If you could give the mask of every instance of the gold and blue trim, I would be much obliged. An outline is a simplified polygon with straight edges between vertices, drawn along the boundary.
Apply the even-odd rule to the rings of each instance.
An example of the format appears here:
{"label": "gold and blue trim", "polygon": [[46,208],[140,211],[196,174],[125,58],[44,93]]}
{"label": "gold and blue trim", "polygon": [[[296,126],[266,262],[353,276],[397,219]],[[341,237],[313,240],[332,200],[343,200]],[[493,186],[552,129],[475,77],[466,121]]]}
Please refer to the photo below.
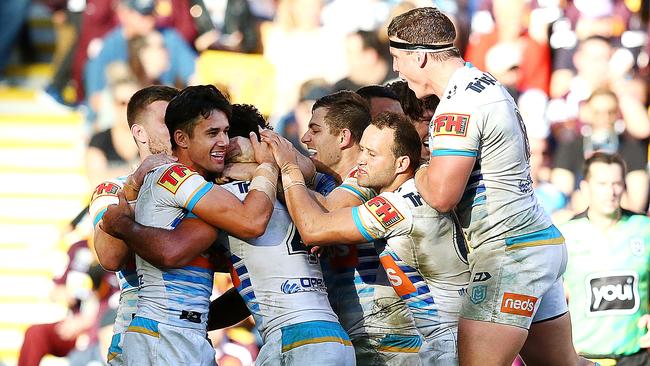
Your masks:
{"label": "gold and blue trim", "polygon": [[403,353],[418,353],[420,348],[422,345],[422,338],[417,335],[407,335],[387,334],[380,342],[377,350],[380,352]]}
{"label": "gold and blue trim", "polygon": [[431,155],[432,157],[439,156],[458,156],[477,157],[478,154],[477,151],[469,150],[446,149],[445,149],[435,149],[431,151]]}
{"label": "gold and blue trim", "polygon": [[339,323],[324,321],[309,321],[283,327],[281,330],[282,334],[282,352],[286,352],[301,346],[328,342],[333,343],[339,343],[345,346],[352,346],[350,339]]}
{"label": "gold and blue trim", "polygon": [[158,338],[160,337],[158,326],[159,322],[146,318],[135,316],[131,322],[126,331],[131,332],[139,333],[147,335]]}
{"label": "gold and blue trim", "polygon": [[557,245],[564,244],[565,240],[560,231],[553,225],[545,229],[534,232],[505,239],[505,244],[508,250],[525,247],[549,245]]}
{"label": "gold and blue trim", "polygon": [[371,242],[375,240],[375,239],[363,222],[359,214],[359,207],[353,207],[352,210],[352,215],[355,225],[364,238],[365,239],[369,242]]}

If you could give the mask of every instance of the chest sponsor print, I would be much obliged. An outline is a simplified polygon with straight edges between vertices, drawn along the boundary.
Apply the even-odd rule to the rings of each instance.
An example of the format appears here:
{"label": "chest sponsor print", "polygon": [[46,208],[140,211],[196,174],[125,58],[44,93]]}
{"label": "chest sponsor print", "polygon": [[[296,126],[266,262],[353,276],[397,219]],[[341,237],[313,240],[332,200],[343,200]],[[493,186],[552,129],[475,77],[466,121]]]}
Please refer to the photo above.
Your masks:
{"label": "chest sponsor print", "polygon": [[635,314],[639,307],[638,274],[632,271],[613,271],[589,275],[585,280],[588,302],[587,314],[594,316],[614,314]]}

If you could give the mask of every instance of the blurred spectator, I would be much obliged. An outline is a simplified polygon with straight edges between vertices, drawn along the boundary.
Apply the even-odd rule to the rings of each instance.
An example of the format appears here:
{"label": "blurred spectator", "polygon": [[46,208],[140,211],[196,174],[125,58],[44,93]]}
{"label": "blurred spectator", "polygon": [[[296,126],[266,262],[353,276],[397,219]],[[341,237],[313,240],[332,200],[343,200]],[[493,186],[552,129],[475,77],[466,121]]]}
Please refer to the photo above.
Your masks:
{"label": "blurred spectator", "polygon": [[[120,0],[116,10],[121,25],[107,34],[103,41],[101,50],[97,56],[89,60],[85,68],[86,89],[90,106],[93,111],[98,111],[100,106],[100,92],[106,87],[106,80],[104,71],[110,62],[121,61],[125,62],[129,59],[128,40],[138,36],[145,36],[155,30],[154,4],[153,0]],[[161,33],[163,37],[165,47],[169,55],[169,68],[161,74],[160,81],[167,85],[188,85],[194,74],[196,54],[174,29],[162,29]]]}
{"label": "blurred spectator", "polygon": [[376,117],[380,113],[389,111],[394,113],[405,114],[401,106],[399,96],[387,87],[379,85],[368,85],[357,90],[356,93],[364,98],[368,103],[370,107],[370,113],[372,118]]}
{"label": "blurred spectator", "polygon": [[13,47],[15,44],[21,29],[27,18],[30,2],[30,0],[13,0],[11,1],[4,1],[0,2],[0,75],[3,75],[6,67],[11,56]]}
{"label": "blurred spectator", "polygon": [[307,130],[312,111],[312,107],[317,100],[331,92],[331,87],[324,79],[315,79],[303,83],[300,89],[300,94],[299,101],[294,108],[277,122],[275,130],[284,137],[291,141],[295,148],[300,152],[307,155],[304,145],[301,142],[301,138]]}
{"label": "blurred spectator", "polygon": [[134,164],[139,162],[137,146],[133,142],[131,132],[126,121],[126,110],[129,99],[140,87],[131,75],[126,65],[122,63],[112,63],[107,71],[110,84],[111,100],[113,104],[114,114],[117,119],[111,127],[95,134],[91,137],[86,154],[86,170],[90,185],[95,186],[101,182],[113,177],[125,175],[129,173]]}
{"label": "blurred spectator", "polygon": [[88,274],[90,267],[95,259],[88,246],[87,241],[83,240],[72,245],[68,251],[68,264],[63,274],[54,279],[54,288],[52,292],[52,299],[57,302],[65,302],[68,306],[69,312],[63,320],[57,323],[32,325],[26,330],[18,361],[18,366],[38,366],[42,358],[48,354],[60,357],[65,357],[74,349],[79,336],[91,329],[96,318],[99,307],[98,299],[92,292],[92,281]]}
{"label": "blurred spectator", "polygon": [[650,365],[650,336],[648,332],[650,321],[648,292],[650,267],[650,219],[644,215],[639,215],[621,208],[621,200],[625,187],[625,164],[618,156],[599,152],[587,160],[581,189],[588,198],[589,208],[560,228],[566,240],[569,259],[564,277],[572,324],[575,348],[581,355],[594,359],[602,365]]}
{"label": "blurred spectator", "polygon": [[247,348],[230,340],[224,328],[207,333],[215,349],[216,357],[216,361],[218,365],[227,366],[247,366],[253,364],[253,357]]}
{"label": "blurred spectator", "polygon": [[161,32],[153,31],[145,35],[135,37],[128,41],[129,65],[132,72],[140,85],[155,85],[162,84],[161,78],[163,74],[169,67],[170,59],[169,54],[164,44],[164,39]]}
{"label": "blurred spectator", "polygon": [[466,60],[475,65],[478,69],[487,70],[486,63],[486,56],[489,50],[498,43],[503,42],[510,43],[518,48],[521,59],[526,60],[519,65],[521,75],[516,87],[519,92],[524,92],[531,89],[538,89],[548,95],[551,69],[550,49],[545,39],[530,37],[527,20],[530,12],[530,4],[524,0],[492,0],[492,13],[494,21],[490,19],[485,29],[478,29],[474,24],[465,56]]}
{"label": "blurred spectator", "polygon": [[565,195],[571,196],[577,181],[582,180],[581,171],[585,159],[597,151],[603,151],[611,153],[619,153],[627,164],[628,172],[625,178],[627,189],[627,199],[623,206],[637,212],[646,212],[649,185],[647,168],[648,156],[648,140],[637,140],[625,131],[625,124],[618,119],[619,113],[619,101],[616,95],[610,89],[597,89],[580,108],[580,117],[584,124],[580,136],[567,142],[560,142],[555,153],[552,181]]}
{"label": "blurred spectator", "polygon": [[196,41],[196,46],[198,50],[208,49],[225,50],[237,52],[250,53],[261,51],[261,46],[259,38],[259,27],[258,22],[251,12],[250,6],[248,0],[203,0],[208,16],[200,18],[202,22],[210,22],[203,27],[211,27],[210,31],[200,36]]}
{"label": "blurred spectator", "polygon": [[338,81],[334,84],[333,91],[346,90],[354,91],[365,85],[382,84],[398,77],[393,71],[388,56],[388,45],[381,42],[375,32],[362,31],[358,31],[347,36],[346,41],[346,58],[348,65],[348,76]]}
{"label": "blurred spectator", "polygon": [[266,23],[262,25],[262,37],[265,57],[269,60],[276,70],[276,97],[273,115],[285,115],[298,101],[300,86],[306,81],[316,78],[323,78],[329,83],[333,83],[345,76],[346,70],[344,40],[345,35],[340,30],[332,28],[322,28],[320,19],[323,0],[280,0],[275,18],[272,23]]}
{"label": "blurred spectator", "polygon": [[567,204],[567,197],[557,187],[550,183],[552,162],[552,157],[547,139],[534,137],[529,137],[529,143],[531,155],[530,160],[530,169],[535,195],[539,203],[548,215],[553,217],[553,214],[564,208]]}

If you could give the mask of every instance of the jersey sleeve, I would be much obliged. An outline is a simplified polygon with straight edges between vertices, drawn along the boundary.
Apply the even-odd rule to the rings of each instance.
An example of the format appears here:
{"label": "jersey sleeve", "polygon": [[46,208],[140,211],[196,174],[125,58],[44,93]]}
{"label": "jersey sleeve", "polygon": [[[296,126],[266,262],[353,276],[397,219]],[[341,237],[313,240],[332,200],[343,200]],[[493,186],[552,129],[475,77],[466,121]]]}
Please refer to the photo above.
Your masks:
{"label": "jersey sleeve", "polygon": [[163,169],[165,170],[155,176],[156,181],[153,186],[157,193],[165,201],[167,205],[184,208],[191,212],[196,204],[212,187],[213,183],[207,181],[200,175],[181,164],[172,164]]}
{"label": "jersey sleeve", "polygon": [[408,208],[401,197],[393,193],[383,193],[371,199],[362,205],[352,208],[352,215],[356,227],[366,240],[371,241],[378,239],[386,238],[407,234],[411,231],[412,223],[412,217]]}
{"label": "jersey sleeve", "polygon": [[90,205],[89,206],[89,213],[93,223],[93,227],[96,227],[109,205],[120,203],[116,192],[122,188],[122,185],[113,181],[105,181],[98,185],[93,192]]}
{"label": "jersey sleeve", "polygon": [[356,168],[343,180],[342,184],[335,188],[335,190],[343,190],[352,194],[360,200],[360,201],[365,203],[377,195],[377,193],[372,188],[361,187],[358,183],[356,176]]}
{"label": "jersey sleeve", "polygon": [[481,113],[476,110],[471,113],[442,113],[434,117],[429,126],[431,156],[462,156],[477,157],[481,138],[482,121],[483,117]]}

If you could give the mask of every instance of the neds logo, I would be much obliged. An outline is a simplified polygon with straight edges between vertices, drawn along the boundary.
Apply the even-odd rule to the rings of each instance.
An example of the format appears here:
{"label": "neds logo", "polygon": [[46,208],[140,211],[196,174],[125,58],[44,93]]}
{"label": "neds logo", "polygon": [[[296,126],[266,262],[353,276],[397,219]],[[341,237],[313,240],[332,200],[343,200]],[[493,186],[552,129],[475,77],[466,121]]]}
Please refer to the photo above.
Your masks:
{"label": "neds logo", "polygon": [[505,292],[502,299],[501,312],[503,313],[507,313],[519,315],[528,317],[532,317],[538,297],[529,296],[520,294],[510,293]]}
{"label": "neds logo", "polygon": [[589,308],[589,313],[611,313],[630,314],[635,313],[639,306],[638,285],[638,274],[631,271],[615,272],[603,273],[591,276],[586,279],[587,290],[590,297]]}

